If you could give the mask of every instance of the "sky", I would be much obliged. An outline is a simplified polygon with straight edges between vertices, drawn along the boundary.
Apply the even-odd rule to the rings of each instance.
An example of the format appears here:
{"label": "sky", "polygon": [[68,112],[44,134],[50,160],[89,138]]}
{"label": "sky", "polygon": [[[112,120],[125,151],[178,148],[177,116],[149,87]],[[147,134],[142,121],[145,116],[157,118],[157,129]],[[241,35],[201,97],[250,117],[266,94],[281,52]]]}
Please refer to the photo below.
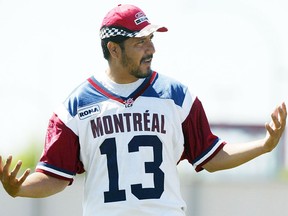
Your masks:
{"label": "sky", "polygon": [[93,0],[24,0],[0,0],[0,96],[1,100],[0,113],[1,124],[0,145],[0,155],[6,155],[21,150],[34,140],[44,141],[48,120],[54,110],[68,95],[75,87],[91,75],[104,72],[107,64],[102,55],[98,33],[103,18],[108,11],[119,3],[131,3],[140,7],[146,14],[152,23],[164,25],[170,30],[166,33],[155,33],[154,42],[156,50],[152,65],[153,69],[160,73],[166,74],[186,84],[201,100],[211,123],[246,124],[263,124],[269,120],[271,111],[283,101],[287,102],[288,78],[288,2],[284,0],[238,0],[234,1],[224,0],[180,0],[176,1],[164,0],[153,1],[147,0],[122,1],[108,0],[101,2]]}

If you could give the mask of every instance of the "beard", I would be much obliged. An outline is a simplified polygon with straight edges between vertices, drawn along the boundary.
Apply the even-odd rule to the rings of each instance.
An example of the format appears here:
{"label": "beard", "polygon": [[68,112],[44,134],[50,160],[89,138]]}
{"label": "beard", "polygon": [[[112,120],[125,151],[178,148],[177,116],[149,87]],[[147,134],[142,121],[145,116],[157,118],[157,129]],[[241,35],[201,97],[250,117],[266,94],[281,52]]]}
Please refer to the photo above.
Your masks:
{"label": "beard", "polygon": [[134,60],[126,55],[126,52],[122,57],[121,62],[122,60],[122,65],[127,68],[128,68],[130,75],[132,75],[137,78],[145,78],[151,75],[152,71],[150,65],[148,68],[144,69],[141,68],[141,64],[145,62],[147,58],[148,59],[152,59],[153,57],[153,55],[149,55],[145,57],[142,58],[139,64],[136,64]]}

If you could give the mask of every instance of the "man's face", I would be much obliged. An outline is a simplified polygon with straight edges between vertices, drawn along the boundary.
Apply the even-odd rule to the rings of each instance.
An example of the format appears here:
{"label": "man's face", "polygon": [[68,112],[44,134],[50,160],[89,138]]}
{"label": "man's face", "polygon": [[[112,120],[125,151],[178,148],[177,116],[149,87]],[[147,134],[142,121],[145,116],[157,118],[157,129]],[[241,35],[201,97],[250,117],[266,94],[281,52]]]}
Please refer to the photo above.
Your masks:
{"label": "man's face", "polygon": [[122,48],[122,55],[121,59],[122,65],[129,73],[131,75],[137,78],[144,78],[150,75],[151,73],[151,64],[153,56],[155,52],[154,46],[152,42],[153,34],[150,35],[145,37],[137,38],[130,38],[125,41],[124,42]]}

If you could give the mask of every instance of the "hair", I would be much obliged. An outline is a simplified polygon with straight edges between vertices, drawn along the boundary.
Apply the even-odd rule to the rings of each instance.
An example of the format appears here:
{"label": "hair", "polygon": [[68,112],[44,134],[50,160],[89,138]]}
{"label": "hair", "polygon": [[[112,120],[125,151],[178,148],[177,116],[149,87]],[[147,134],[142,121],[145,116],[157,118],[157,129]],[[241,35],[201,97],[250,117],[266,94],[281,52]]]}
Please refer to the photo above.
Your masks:
{"label": "hair", "polygon": [[[101,44],[104,58],[107,60],[109,60],[110,56],[110,53],[107,47],[108,42],[110,42],[110,41],[118,44],[123,51],[124,49],[124,47],[123,42],[129,38],[131,38],[126,36],[120,35],[115,35],[117,36],[112,36],[108,38],[105,38],[101,40]],[[104,29],[105,28],[115,28],[119,30],[121,30],[127,33],[132,33],[134,32],[124,27],[114,26],[102,26],[100,30],[100,31]]]}
{"label": "hair", "polygon": [[111,42],[109,41],[116,43],[120,46],[121,50],[124,50],[124,44],[123,46],[124,41],[128,39],[129,37],[118,35],[119,36],[109,37],[111,38],[106,38],[101,40],[101,44],[104,58],[107,60],[109,60],[110,56],[110,53],[107,47],[108,42]]}

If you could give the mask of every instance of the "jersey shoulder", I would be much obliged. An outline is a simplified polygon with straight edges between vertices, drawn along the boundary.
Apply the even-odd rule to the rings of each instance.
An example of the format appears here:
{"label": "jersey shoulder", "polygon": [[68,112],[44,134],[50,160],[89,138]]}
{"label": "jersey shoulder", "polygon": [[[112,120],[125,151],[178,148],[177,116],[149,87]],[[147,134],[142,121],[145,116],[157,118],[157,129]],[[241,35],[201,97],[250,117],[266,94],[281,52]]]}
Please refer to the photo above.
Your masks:
{"label": "jersey shoulder", "polygon": [[157,77],[151,85],[143,95],[144,96],[154,96],[158,97],[162,99],[169,99],[173,100],[176,105],[181,106],[182,106],[184,100],[188,90],[187,86],[186,86],[179,81],[174,78],[158,73],[157,72]]}
{"label": "jersey shoulder", "polygon": [[84,81],[74,89],[64,101],[63,103],[66,108],[70,114],[71,116],[75,116],[77,114],[78,110],[82,108],[82,107],[86,107],[93,104],[98,103],[108,99],[104,95],[94,89],[94,88],[89,84],[88,79]]}

